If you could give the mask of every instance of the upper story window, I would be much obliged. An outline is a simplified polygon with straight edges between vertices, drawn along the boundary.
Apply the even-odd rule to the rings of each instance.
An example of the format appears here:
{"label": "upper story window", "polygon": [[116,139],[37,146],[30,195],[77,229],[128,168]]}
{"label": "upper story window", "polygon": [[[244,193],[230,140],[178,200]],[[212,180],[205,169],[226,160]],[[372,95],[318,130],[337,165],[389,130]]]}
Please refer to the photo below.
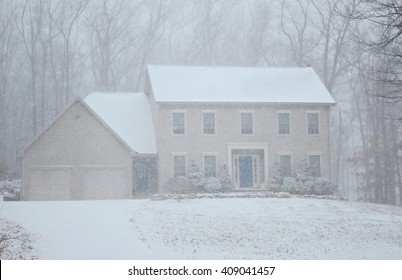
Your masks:
{"label": "upper story window", "polygon": [[289,135],[290,133],[290,113],[288,112],[278,112],[277,117],[278,115],[278,133],[281,135]]}
{"label": "upper story window", "polygon": [[214,155],[205,155],[204,158],[204,174],[206,178],[211,177],[216,177],[217,174],[216,169],[216,156]]}
{"label": "upper story window", "polygon": [[178,135],[184,135],[185,133],[185,112],[172,112],[172,124],[173,134]]}
{"label": "upper story window", "polygon": [[320,120],[319,119],[319,113],[317,112],[308,112],[307,115],[307,126],[308,134],[311,135],[317,135],[320,133],[319,124]]}
{"label": "upper story window", "polygon": [[320,155],[309,155],[308,158],[308,163],[311,174],[311,176],[316,177],[321,177],[321,170]]}
{"label": "upper story window", "polygon": [[291,177],[291,155],[280,155],[279,158],[279,164],[281,175],[284,177]]}
{"label": "upper story window", "polygon": [[208,135],[214,135],[215,133],[215,113],[213,112],[203,112],[203,134]]}
{"label": "upper story window", "polygon": [[242,112],[241,115],[241,134],[248,135],[254,134],[253,133],[253,113],[251,112]]}
{"label": "upper story window", "polygon": [[180,177],[185,177],[186,175],[186,159],[185,155],[174,155],[173,158],[173,174],[175,178]]}

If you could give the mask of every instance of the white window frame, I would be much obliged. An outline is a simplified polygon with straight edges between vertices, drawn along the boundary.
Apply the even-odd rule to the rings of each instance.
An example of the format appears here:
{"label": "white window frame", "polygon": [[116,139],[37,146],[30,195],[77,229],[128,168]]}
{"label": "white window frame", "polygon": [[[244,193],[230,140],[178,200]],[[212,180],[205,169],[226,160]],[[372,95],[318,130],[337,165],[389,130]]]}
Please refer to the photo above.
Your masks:
{"label": "white window frame", "polygon": [[308,167],[311,173],[310,166],[310,156],[319,156],[320,162],[320,167],[319,165],[320,169],[319,167],[320,176],[316,177],[313,178],[317,178],[322,177],[322,152],[310,152],[308,153],[307,154],[307,161]]}
{"label": "white window frame", "polygon": [[[280,136],[289,136],[291,135],[292,127],[291,125],[292,115],[290,110],[278,110],[276,111],[277,115],[277,134]],[[280,129],[279,124],[279,114],[282,114],[280,113],[285,113],[289,114],[289,133],[287,134],[281,134],[279,130]]]}
{"label": "white window frame", "polygon": [[187,177],[188,173],[187,160],[187,153],[182,153],[178,152],[176,153],[172,153],[172,178],[179,178],[175,176],[175,157],[178,156],[182,156],[184,157],[185,173],[184,171],[185,175],[183,176],[178,176],[181,177]]}
{"label": "white window frame", "polygon": [[279,168],[281,167],[280,164],[280,157],[283,156],[290,156],[290,177],[292,177],[293,167],[293,157],[292,152],[279,152],[278,155],[278,164]]}
{"label": "white window frame", "polygon": [[205,157],[210,156],[211,156],[215,157],[215,176],[208,176],[211,177],[216,177],[218,176],[217,169],[217,153],[204,153],[202,154],[203,156],[203,173],[205,177],[206,178],[207,178],[206,173],[206,164]]}
{"label": "white window frame", "polygon": [[[203,110],[201,111],[202,125],[202,135],[207,136],[213,136],[217,134],[217,130],[216,117],[216,111],[212,110]],[[213,134],[207,133],[206,134],[204,130],[205,126],[204,117],[204,113],[210,113],[214,115],[214,132]]]}
{"label": "white window frame", "polygon": [[[177,136],[185,136],[187,132],[187,120],[186,122],[187,117],[186,110],[172,110],[171,113],[171,117],[172,123],[171,121],[172,126],[171,127],[171,131],[172,135]],[[174,117],[173,117],[175,113],[183,113],[184,115],[184,133],[175,133],[174,130]]]}
{"label": "white window frame", "polygon": [[[306,121],[306,132],[308,136],[320,136],[321,130],[321,111],[319,110],[307,110],[306,113],[305,117]],[[318,116],[318,133],[316,134],[309,133],[309,127],[308,114],[317,114]]]}
{"label": "white window frame", "polygon": [[[246,110],[244,111],[240,111],[240,134],[244,136],[253,136],[254,134],[255,129],[254,126],[254,111]],[[242,133],[242,114],[251,114],[252,126],[251,125],[252,129],[252,133]]]}

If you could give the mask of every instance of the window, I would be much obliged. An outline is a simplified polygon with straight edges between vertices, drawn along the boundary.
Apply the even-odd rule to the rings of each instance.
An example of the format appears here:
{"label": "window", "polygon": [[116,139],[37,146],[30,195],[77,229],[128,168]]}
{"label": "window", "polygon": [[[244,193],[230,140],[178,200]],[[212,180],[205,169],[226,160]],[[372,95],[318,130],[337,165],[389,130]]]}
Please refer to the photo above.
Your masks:
{"label": "window", "polygon": [[319,113],[307,113],[307,118],[308,134],[314,135],[318,135],[319,133]]}
{"label": "window", "polygon": [[279,158],[279,164],[281,175],[284,177],[291,177],[291,156],[289,155],[280,155]]}
{"label": "window", "polygon": [[216,156],[214,155],[205,155],[204,158],[204,174],[206,178],[211,177],[216,177]]}
{"label": "window", "polygon": [[185,134],[185,113],[183,112],[174,112],[172,113],[173,125],[173,134]]}
{"label": "window", "polygon": [[321,170],[320,159],[320,155],[309,155],[308,160],[309,168],[312,176],[315,177],[321,177]]}
{"label": "window", "polygon": [[241,113],[241,134],[253,134],[253,114],[250,112],[245,112]]}
{"label": "window", "polygon": [[210,135],[214,135],[215,133],[215,113],[213,112],[203,112],[203,134]]}
{"label": "window", "polygon": [[183,155],[175,155],[173,158],[173,170],[174,174],[173,174],[175,178],[180,177],[185,177],[186,175],[186,157]]}
{"label": "window", "polygon": [[289,135],[290,133],[290,113],[283,112],[279,112],[281,113],[278,113],[278,133],[281,135]]}

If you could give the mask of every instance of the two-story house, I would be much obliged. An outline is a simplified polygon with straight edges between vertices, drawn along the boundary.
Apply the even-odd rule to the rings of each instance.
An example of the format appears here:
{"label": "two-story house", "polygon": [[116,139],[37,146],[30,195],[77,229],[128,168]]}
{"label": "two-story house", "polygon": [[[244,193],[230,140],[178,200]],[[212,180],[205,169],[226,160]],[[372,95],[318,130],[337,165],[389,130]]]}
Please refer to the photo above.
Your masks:
{"label": "two-story house", "polygon": [[330,108],[335,102],[312,68],[260,68],[214,67],[155,66],[149,65],[145,91],[150,99],[157,142],[159,175],[159,182],[163,185],[173,177],[187,176],[192,162],[196,162],[207,177],[216,175],[220,168],[226,167],[236,189],[264,189],[270,180],[270,171],[277,163],[285,176],[290,176],[295,168],[304,160],[308,165],[314,177],[325,176],[330,178],[330,141],[329,122]]}
{"label": "two-story house", "polygon": [[330,108],[335,102],[312,68],[255,68],[155,66],[149,65],[144,93],[93,93],[82,99],[75,100],[62,112],[17,155],[22,161],[22,200],[124,199],[140,193],[156,192],[172,178],[188,176],[193,162],[197,164],[206,177],[215,177],[221,168],[226,168],[237,190],[264,189],[272,178],[272,170],[277,163],[284,176],[291,176],[297,166],[303,161],[307,163],[313,176],[330,176],[330,141],[329,122]]}

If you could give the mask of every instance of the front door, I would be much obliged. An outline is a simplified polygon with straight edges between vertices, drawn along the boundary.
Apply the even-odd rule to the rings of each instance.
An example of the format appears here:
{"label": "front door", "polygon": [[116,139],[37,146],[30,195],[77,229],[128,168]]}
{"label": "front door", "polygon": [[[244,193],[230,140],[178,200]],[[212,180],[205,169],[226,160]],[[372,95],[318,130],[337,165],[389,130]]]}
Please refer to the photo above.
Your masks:
{"label": "front door", "polygon": [[253,157],[251,156],[239,156],[239,176],[240,188],[252,188],[253,186]]}

